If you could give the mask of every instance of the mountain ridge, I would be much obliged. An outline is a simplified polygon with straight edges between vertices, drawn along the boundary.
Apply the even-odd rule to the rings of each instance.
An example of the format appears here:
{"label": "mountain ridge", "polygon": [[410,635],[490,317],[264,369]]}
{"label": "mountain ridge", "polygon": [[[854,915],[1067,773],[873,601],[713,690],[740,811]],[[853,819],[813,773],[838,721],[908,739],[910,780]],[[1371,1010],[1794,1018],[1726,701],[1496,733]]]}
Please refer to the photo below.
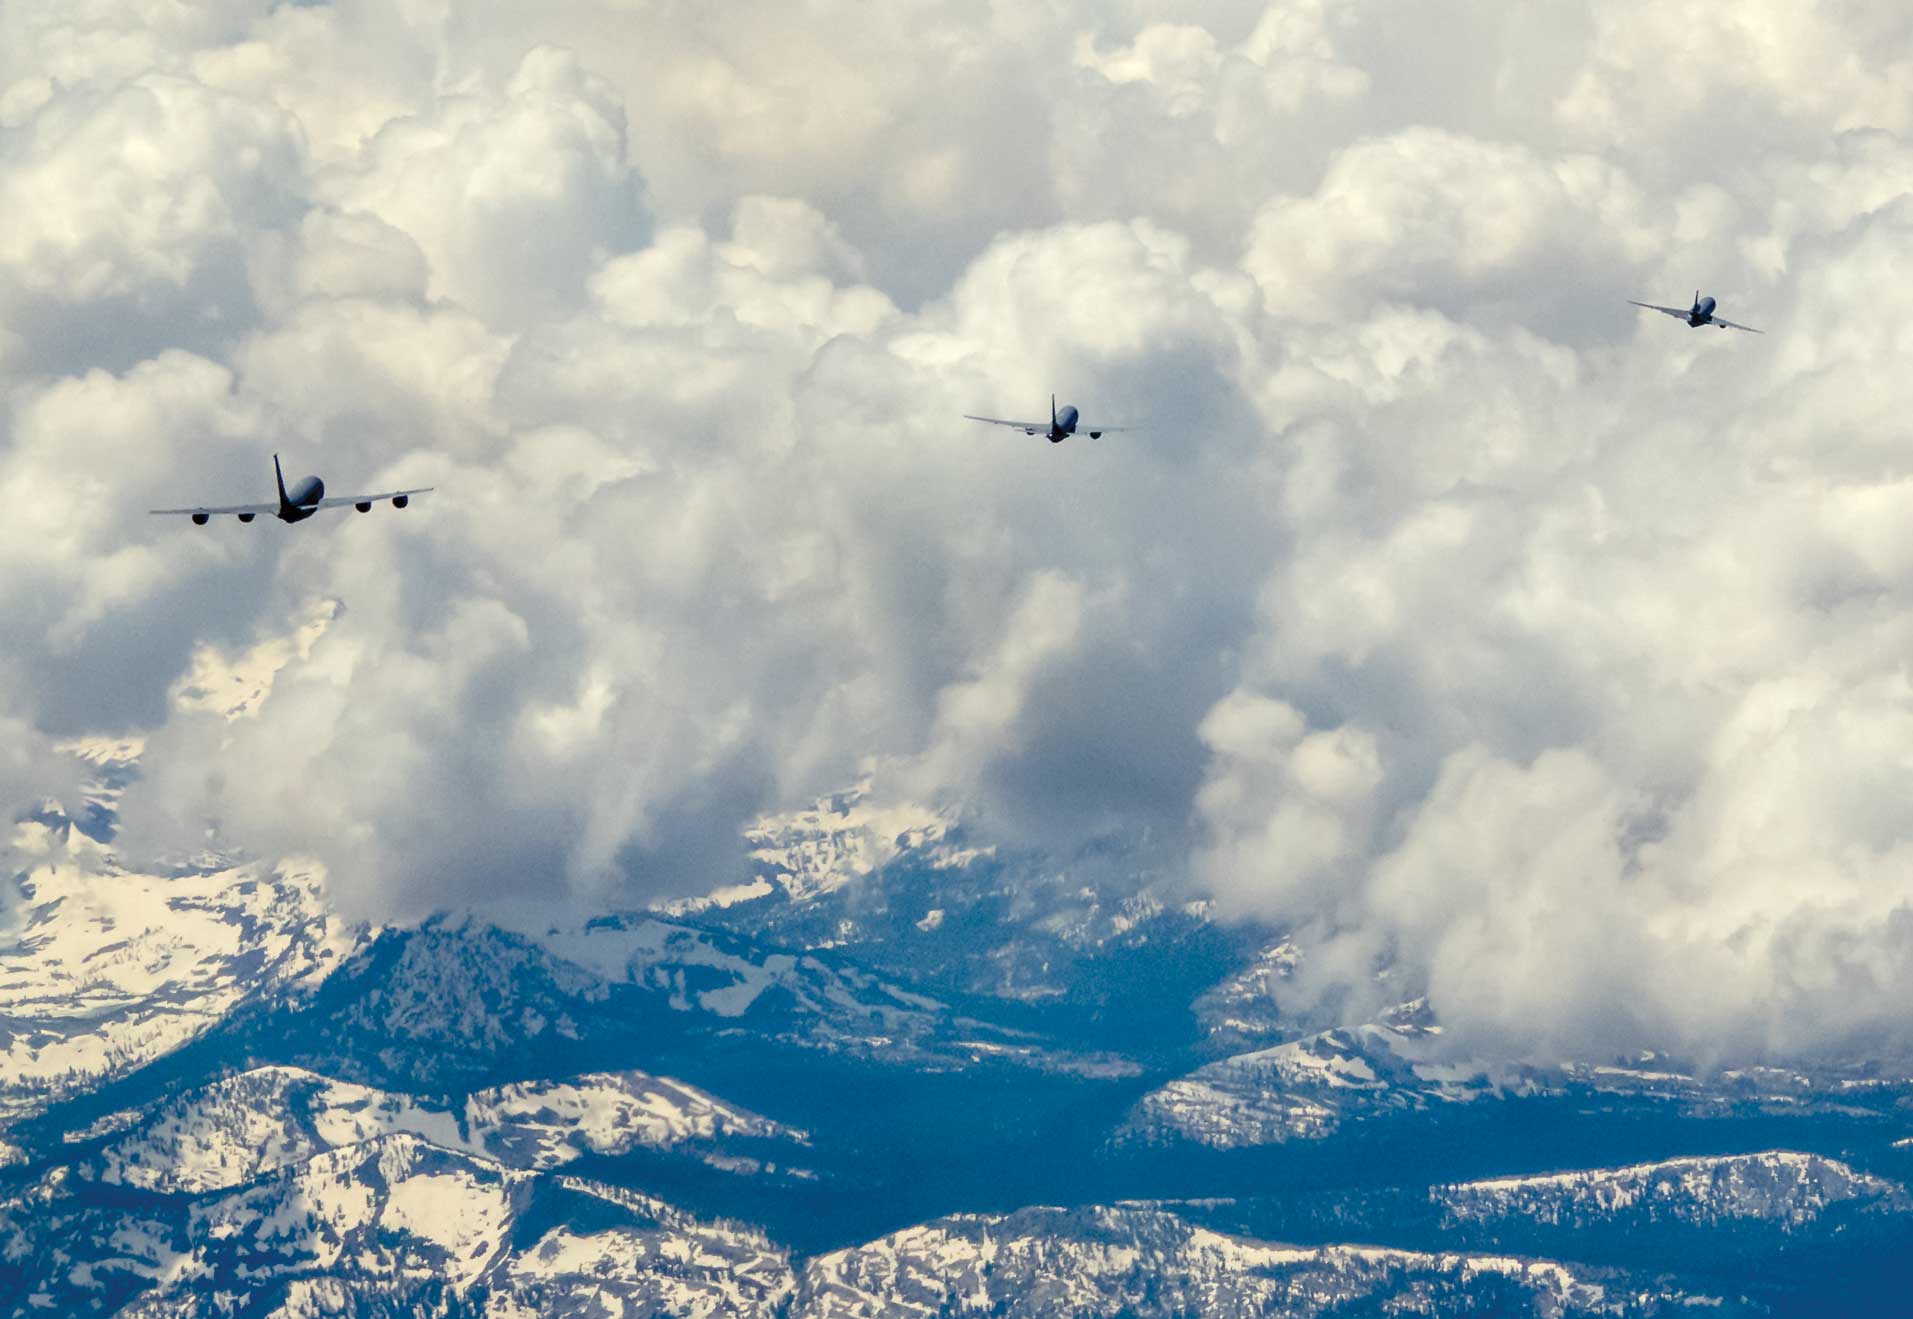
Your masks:
{"label": "mountain ridge", "polygon": [[[373,928],[338,919],[317,868],[210,854],[149,868],[125,865],[112,843],[115,789],[95,784],[84,825],[50,802],[16,824],[20,896],[0,943],[0,1047],[31,1064],[8,1074],[0,1120],[0,1252],[20,1278],[0,1306],[127,1314],[564,1314],[630,1308],[692,1314],[907,1315],[1072,1306],[1085,1313],[1309,1313],[1338,1306],[1428,1313],[1459,1305],[1540,1314],[1651,1314],[1705,1300],[1724,1313],[1814,1313],[1808,1301],[1873,1296],[1875,1264],[1913,1241],[1913,1147],[1903,1142],[1913,1087],[1889,1066],[1691,1068],[1657,1055],[1545,1065],[1465,1057],[1424,999],[1352,1024],[1285,1015],[1280,995],[1310,952],[1281,931],[1220,926],[1209,909],[1178,900],[1121,848],[1103,847],[1090,867],[974,846],[956,817],[863,804],[865,788],[764,823],[752,838],[765,887],[712,903],[529,924],[462,912]],[[133,772],[135,752],[117,744],[87,753],[116,777]]]}

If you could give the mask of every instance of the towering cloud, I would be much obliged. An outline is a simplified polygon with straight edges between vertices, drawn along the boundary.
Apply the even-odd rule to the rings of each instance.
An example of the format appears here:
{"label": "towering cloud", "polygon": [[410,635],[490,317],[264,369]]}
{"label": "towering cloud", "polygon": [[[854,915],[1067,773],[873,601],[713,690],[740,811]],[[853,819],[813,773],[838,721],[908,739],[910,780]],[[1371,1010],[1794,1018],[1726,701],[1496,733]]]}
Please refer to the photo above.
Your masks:
{"label": "towering cloud", "polygon": [[[1903,347],[1913,333],[1913,77],[1897,59],[1913,22],[1892,7],[1583,0],[1559,6],[1327,4],[806,5],[284,6],[233,2],[156,13],[136,4],[0,8],[0,705],[9,800],[64,789],[53,743],[80,732],[146,734],[145,776],[125,797],[127,850],[198,844],[318,853],[357,908],[405,913],[512,892],[620,901],[727,881],[742,820],[876,769],[885,788],[966,801],[990,831],[1054,846],[1142,828],[1221,910],[1294,924],[1311,948],[1293,994],[1353,1014],[1424,987],[1460,1042],[1542,1053],[1659,1044],[1743,1054],[1906,1043],[1910,519]],[[152,505],[260,497],[274,450],[337,485],[437,484],[429,505],[286,527],[148,525]],[[1051,392],[1135,433],[1057,446],[963,424],[958,413],[1040,414]],[[1701,284],[1764,339],[1640,322],[1623,298],[1678,301]]]}

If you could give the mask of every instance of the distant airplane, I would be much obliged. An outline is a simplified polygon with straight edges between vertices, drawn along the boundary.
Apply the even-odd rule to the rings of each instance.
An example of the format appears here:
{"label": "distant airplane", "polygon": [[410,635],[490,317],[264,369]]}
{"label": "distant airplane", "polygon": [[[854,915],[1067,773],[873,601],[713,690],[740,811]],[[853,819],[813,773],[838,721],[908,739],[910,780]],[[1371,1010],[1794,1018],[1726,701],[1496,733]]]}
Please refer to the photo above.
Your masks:
{"label": "distant airplane", "polygon": [[1058,410],[1054,395],[1052,395],[1052,417],[1048,423],[1015,421],[965,414],[965,418],[1024,430],[1029,436],[1044,432],[1051,443],[1059,443],[1082,429],[1094,440],[1107,432],[1119,432],[1131,428],[1106,426],[1096,427],[1081,426],[1078,410],[1072,406],[1065,406]]}
{"label": "distant airplane", "polygon": [[196,525],[205,525],[213,515],[233,514],[243,523],[250,523],[259,514],[269,514],[287,523],[295,523],[310,517],[321,509],[351,505],[362,513],[370,510],[374,502],[390,500],[395,508],[406,508],[412,496],[432,491],[429,487],[361,495],[326,497],[324,483],[316,476],[308,476],[289,495],[280,467],[278,455],[274,454],[274,464],[279,496],[278,504],[257,504],[226,506],[199,506],[184,508],[149,510],[154,515],[188,515]]}
{"label": "distant airplane", "polygon": [[1739,324],[1714,315],[1716,300],[1711,296],[1703,298],[1697,289],[1694,302],[1688,310],[1628,300],[1631,305],[1657,311],[1684,320],[1691,327],[1697,328],[1706,325],[1712,325],[1722,328],[1732,328],[1754,333],[1765,333],[1752,327]]}

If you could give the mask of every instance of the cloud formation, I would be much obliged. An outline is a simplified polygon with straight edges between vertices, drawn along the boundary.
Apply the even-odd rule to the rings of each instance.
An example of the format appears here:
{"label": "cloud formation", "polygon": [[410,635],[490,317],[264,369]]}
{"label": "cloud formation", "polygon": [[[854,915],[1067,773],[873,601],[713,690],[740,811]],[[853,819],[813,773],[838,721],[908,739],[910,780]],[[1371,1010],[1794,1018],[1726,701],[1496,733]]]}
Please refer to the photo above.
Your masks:
{"label": "cloud formation", "polygon": [[[232,845],[321,855],[347,903],[392,914],[530,890],[616,902],[728,881],[743,819],[878,770],[893,789],[966,801],[988,830],[1053,846],[1145,828],[1225,911],[1294,924],[1312,943],[1296,998],[1355,1014],[1422,986],[1459,1040],[1518,1053],[1663,1046],[1741,1055],[1904,1045],[1908,957],[1909,400],[1898,363],[1913,335],[1913,85],[1899,10],[1585,0],[1532,12],[1495,4],[1047,5],[644,7],[570,3],[497,11],[230,2],[153,14],[134,4],[0,9],[0,554],[2,790],[31,796],[71,734],[145,732],[146,776],[125,796],[126,848]],[[430,503],[287,528],[148,524],[145,507],[262,496],[273,451],[341,489],[436,483]],[[1131,434],[1055,447],[959,422],[960,412],[1039,416],[1051,391]],[[1687,331],[1622,300],[1681,301],[1699,284],[1766,338]],[[248,670],[272,660],[271,694],[230,720],[188,675]]]}

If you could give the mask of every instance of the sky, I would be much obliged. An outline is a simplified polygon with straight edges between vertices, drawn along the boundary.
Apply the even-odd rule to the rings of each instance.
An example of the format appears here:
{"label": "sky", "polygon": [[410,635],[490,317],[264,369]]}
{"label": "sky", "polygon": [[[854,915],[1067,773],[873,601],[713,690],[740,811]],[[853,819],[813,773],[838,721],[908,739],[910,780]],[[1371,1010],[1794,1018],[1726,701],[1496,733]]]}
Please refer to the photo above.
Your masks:
{"label": "sky", "polygon": [[[1357,1015],[1416,985],[1466,1048],[1581,1056],[1651,1044],[1726,1058],[1913,1046],[1903,1008],[1913,991],[1913,384],[1913,11],[1882,2],[1252,3],[654,0],[539,5],[8,0],[0,18],[0,798],[23,810],[77,781],[61,743],[79,735],[145,736],[144,774],[123,800],[123,853],[162,857],[204,844],[322,858],[347,909],[389,917],[516,895],[618,906],[735,881],[744,822],[869,777],[876,793],[958,805],[986,838],[1065,852],[1109,833],[1150,838],[1163,871],[1225,915],[1294,927],[1312,949],[1292,996]],[[146,508],[268,498],[272,453],[338,491],[436,485],[412,510],[199,529]],[[1042,416],[1050,394],[1127,433],[1053,446],[960,415]],[[1698,287],[1763,336],[1688,329],[1626,300],[1684,304]],[[265,666],[272,692],[230,720],[212,686]]]}

